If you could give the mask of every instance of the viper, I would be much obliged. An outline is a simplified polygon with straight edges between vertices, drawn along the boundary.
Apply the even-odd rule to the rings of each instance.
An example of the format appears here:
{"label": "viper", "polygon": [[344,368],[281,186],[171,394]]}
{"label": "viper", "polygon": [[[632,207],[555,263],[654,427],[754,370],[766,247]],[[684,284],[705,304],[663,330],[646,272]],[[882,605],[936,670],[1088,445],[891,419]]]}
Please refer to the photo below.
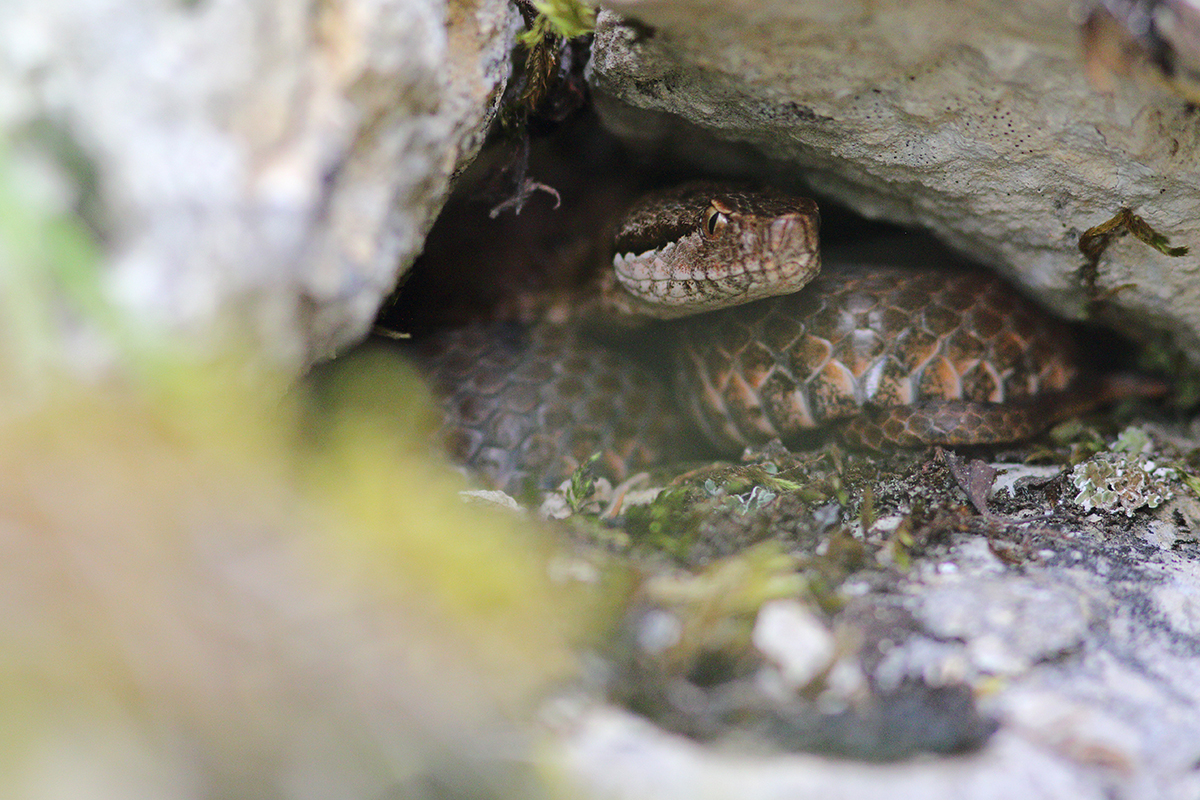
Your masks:
{"label": "viper", "polygon": [[[445,410],[445,436],[453,456],[511,494],[556,485],[595,453],[600,471],[615,480],[695,446],[697,432],[723,456],[777,439],[794,444],[818,428],[831,428],[849,445],[873,450],[928,445],[998,444],[1032,437],[1061,420],[1124,396],[1163,394],[1162,382],[1125,375],[1096,375],[1081,367],[1072,329],[990,273],[930,265],[899,267],[874,260],[821,258],[818,206],[807,198],[698,181],[648,195],[631,207],[617,227],[611,264],[587,298],[572,300],[575,310],[554,322],[477,324],[438,333],[418,345],[419,358]],[[662,381],[637,358],[601,343],[596,329],[637,327],[642,347],[668,364],[669,381]]]}

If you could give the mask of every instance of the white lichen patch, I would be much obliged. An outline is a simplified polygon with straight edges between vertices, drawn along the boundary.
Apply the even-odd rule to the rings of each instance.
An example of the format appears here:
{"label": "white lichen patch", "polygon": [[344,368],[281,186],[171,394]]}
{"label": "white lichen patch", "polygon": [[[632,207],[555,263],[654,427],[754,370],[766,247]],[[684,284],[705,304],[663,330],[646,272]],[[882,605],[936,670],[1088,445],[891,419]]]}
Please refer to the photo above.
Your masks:
{"label": "white lichen patch", "polygon": [[1076,466],[1072,472],[1071,481],[1078,491],[1073,501],[1086,510],[1098,509],[1111,512],[1120,511],[1131,517],[1135,511],[1143,507],[1155,508],[1175,496],[1170,484],[1180,478],[1175,468],[1160,466],[1143,454],[1102,453]]}

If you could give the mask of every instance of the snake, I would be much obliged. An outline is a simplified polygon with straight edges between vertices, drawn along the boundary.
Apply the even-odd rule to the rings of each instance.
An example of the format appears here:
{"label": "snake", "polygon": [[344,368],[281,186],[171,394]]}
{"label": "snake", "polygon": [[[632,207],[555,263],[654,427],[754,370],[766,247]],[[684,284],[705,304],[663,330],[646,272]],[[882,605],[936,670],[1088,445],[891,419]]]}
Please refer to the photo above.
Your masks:
{"label": "snake", "polygon": [[[488,322],[440,332],[418,345],[418,359],[445,412],[442,437],[454,458],[497,487],[516,495],[553,487],[591,459],[601,474],[617,482],[674,454],[695,453],[700,440],[724,457],[777,439],[786,444],[804,443],[818,430],[831,429],[849,446],[867,449],[999,444],[1030,438],[1062,420],[1124,396],[1162,394],[1161,383],[1094,374],[1081,367],[1073,329],[991,272],[920,265],[903,267],[870,260],[822,260],[819,211],[813,200],[784,193],[704,182],[692,182],[644,196],[629,209],[616,229],[611,268],[604,271],[578,313],[557,322]],[[630,319],[654,319],[634,326],[643,352],[668,365],[666,382],[641,360],[605,342],[596,329]]]}

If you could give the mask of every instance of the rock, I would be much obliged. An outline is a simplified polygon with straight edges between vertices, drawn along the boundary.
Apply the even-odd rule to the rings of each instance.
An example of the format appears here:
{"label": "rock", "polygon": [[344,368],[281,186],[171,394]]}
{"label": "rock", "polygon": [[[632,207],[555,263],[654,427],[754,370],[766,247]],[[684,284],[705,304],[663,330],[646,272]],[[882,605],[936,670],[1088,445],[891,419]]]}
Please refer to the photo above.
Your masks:
{"label": "rock", "polygon": [[966,658],[976,674],[1007,675],[1025,673],[1033,664],[1051,660],[1077,651],[1085,640],[1091,617],[1086,601],[1091,588],[1079,578],[1063,586],[1045,576],[1027,579],[1005,572],[993,573],[987,563],[996,559],[986,552],[986,542],[977,539],[959,547],[953,562],[960,568],[952,571],[933,570],[920,582],[917,615],[927,632],[936,640],[966,642]]}
{"label": "rock", "polygon": [[[1076,273],[1084,260],[1076,247],[1081,233],[1129,206],[1177,245],[1196,245],[1200,238],[1200,141],[1192,109],[1182,97],[1141,77],[1113,80],[1108,94],[1088,84],[1079,10],[1060,2],[984,0],[966,5],[942,0],[884,0],[876,3],[810,2],[721,3],[608,0],[599,19],[590,74],[606,123],[623,137],[727,169],[745,169],[747,147],[760,154],[758,170],[777,180],[798,178],[869,217],[928,228],[955,249],[1014,278],[1059,312],[1079,318],[1088,297]],[[1200,363],[1200,292],[1191,258],[1170,258],[1131,237],[1116,242],[1101,259],[1096,287],[1102,292],[1129,284],[1111,299],[1105,320],[1145,340],[1165,333]]]}
{"label": "rock", "polygon": [[608,709],[590,709],[565,730],[560,746],[562,763],[596,796],[617,800],[650,797],[672,800],[698,797],[792,797],[887,798],[901,800],[912,798],[957,798],[969,800],[1007,796],[1010,791],[1026,796],[1099,800],[1109,797],[1096,782],[1076,773],[1065,763],[1016,736],[998,734],[989,750],[968,759],[920,761],[898,767],[863,764],[802,754],[775,758],[728,754],[667,734],[634,717]]}
{"label": "rock", "polygon": [[836,644],[833,637],[816,617],[799,603],[792,600],[775,600],[765,604],[760,608],[752,634],[754,646],[778,668],[786,685],[795,688],[808,684],[823,670],[827,669],[835,656]]}
{"label": "rock", "polygon": [[[988,541],[979,535],[955,535],[950,545],[900,578],[899,592],[855,591],[846,611],[834,617],[845,641],[849,624],[860,632],[869,680],[898,700],[920,683],[932,688],[967,681],[981,710],[1000,724],[977,752],[879,763],[819,757],[810,752],[765,754],[755,747],[716,747],[669,733],[611,708],[586,707],[555,729],[557,756],[588,796],[681,798],[694,796],[887,798],[983,798],[1033,795],[1048,798],[1188,798],[1200,789],[1194,765],[1200,757],[1199,691],[1193,672],[1200,649],[1196,547],[1162,549],[1153,528],[1181,526],[1174,514],[1140,512],[1122,532],[1113,523],[1127,519],[1119,509],[1104,516],[1105,531],[1072,534],[1026,529],[1040,547],[1027,564],[1006,564],[991,553]],[[883,719],[894,736],[912,735],[894,720]],[[929,713],[916,702],[911,714]]]}
{"label": "rock", "polygon": [[452,173],[472,157],[496,109],[509,71],[508,55],[520,17],[505,0],[353,0],[315,5],[268,0],[162,3],[57,0],[18,0],[0,6],[0,124],[23,154],[42,161],[66,150],[80,167],[71,173],[60,158],[69,190],[79,196],[104,245],[109,293],[136,319],[207,336],[222,326],[249,333],[269,359],[298,367],[362,336],[401,272],[421,250],[424,235],[445,198]]}

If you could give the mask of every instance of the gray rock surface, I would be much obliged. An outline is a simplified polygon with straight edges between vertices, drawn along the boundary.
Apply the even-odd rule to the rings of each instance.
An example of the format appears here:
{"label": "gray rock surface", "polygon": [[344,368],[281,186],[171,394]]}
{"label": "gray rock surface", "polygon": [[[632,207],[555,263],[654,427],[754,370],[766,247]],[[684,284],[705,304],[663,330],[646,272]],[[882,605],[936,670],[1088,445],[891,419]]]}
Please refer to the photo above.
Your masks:
{"label": "gray rock surface", "polygon": [[[774,160],[772,177],[802,177],[815,189],[869,216],[927,228],[958,250],[1009,275],[1064,314],[1079,316],[1086,296],[1074,272],[1083,264],[1077,245],[1080,233],[1130,206],[1178,245],[1200,245],[1200,135],[1185,100],[1142,75],[1113,81],[1111,94],[1098,92],[1086,79],[1081,27],[1088,8],[1056,0],[950,2],[946,0],[715,2],[704,0],[603,0],[590,74],[608,124],[621,135],[714,164],[714,143],[747,145]],[[1112,299],[1111,321],[1145,339],[1155,332],[1167,333],[1200,363],[1200,293],[1196,255],[1172,259],[1127,236],[1102,259],[1097,286],[1101,291],[1132,283]]]}
{"label": "gray rock surface", "polygon": [[[558,718],[559,755],[574,779],[604,798],[792,797],[977,799],[1003,797],[1141,799],[1197,797],[1200,791],[1195,765],[1200,759],[1200,684],[1194,677],[1200,650],[1197,548],[1186,522],[1191,507],[1176,507],[1154,514],[1142,513],[1121,532],[1117,514],[1095,517],[1096,530],[1040,538],[1034,560],[1016,566],[999,560],[981,536],[957,536],[941,556],[925,560],[902,579],[899,592],[858,595],[857,619],[887,619],[897,607],[913,615],[915,630],[894,630],[892,646],[872,672],[881,685],[914,678],[931,685],[964,681],[973,687],[981,710],[999,721],[999,729],[979,752],[878,764],[782,753],[772,756],[714,748],[659,730],[620,711],[592,706]],[[1181,536],[1167,542],[1158,529],[1165,526]]]}
{"label": "gray rock surface", "polygon": [[519,18],[506,0],[363,0],[315,5],[274,0],[204,0],[194,3],[161,3],[144,0],[17,0],[0,5],[0,125],[23,158],[53,162],[52,141],[67,141],[85,166],[80,172],[62,174],[64,195],[87,194],[90,222],[102,231],[111,294],[138,319],[207,335],[223,326],[250,333],[270,359],[297,366],[362,336],[400,272],[420,251],[425,233],[444,200],[451,174],[473,155],[499,100],[509,70],[508,55]]}

